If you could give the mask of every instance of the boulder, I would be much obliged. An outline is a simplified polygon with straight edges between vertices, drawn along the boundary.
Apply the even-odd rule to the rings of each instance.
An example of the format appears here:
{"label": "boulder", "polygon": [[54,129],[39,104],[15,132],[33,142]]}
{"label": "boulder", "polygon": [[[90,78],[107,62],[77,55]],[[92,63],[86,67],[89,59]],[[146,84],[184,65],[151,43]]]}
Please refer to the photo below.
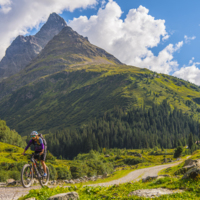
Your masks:
{"label": "boulder", "polygon": [[182,178],[182,179],[193,178],[193,179],[198,175],[200,174],[200,167],[196,167],[189,169],[184,175]]}
{"label": "boulder", "polygon": [[148,176],[144,178],[142,178],[142,182],[146,182],[150,180],[161,179],[159,178],[171,177],[168,175],[163,174],[165,175],[153,176]]}
{"label": "boulder", "polygon": [[74,184],[75,182],[72,180],[69,181],[70,184]]}
{"label": "boulder", "polygon": [[56,185],[57,181],[55,180],[53,180],[49,183],[52,185]]}
{"label": "boulder", "polygon": [[39,184],[39,181],[37,179],[33,178],[32,183],[33,184]]}
{"label": "boulder", "polygon": [[109,175],[106,173],[104,173],[102,177],[103,178],[105,178]]}
{"label": "boulder", "polygon": [[135,196],[146,197],[158,197],[162,195],[177,193],[183,192],[183,190],[171,190],[163,188],[159,188],[155,189],[147,189],[137,190],[130,193],[129,194],[128,196],[137,195]]}
{"label": "boulder", "polygon": [[186,169],[186,171],[196,166],[195,164],[191,164],[193,165],[188,165],[183,167],[183,169]]}
{"label": "boulder", "polygon": [[158,176],[148,176],[144,178],[142,178],[142,182],[148,182],[146,181],[157,179]]}
{"label": "boulder", "polygon": [[[195,166],[200,167],[200,159],[194,159],[196,160],[189,159],[185,161],[183,168],[188,168],[195,167]],[[189,166],[190,167],[188,167],[188,166]]]}
{"label": "boulder", "polygon": [[15,180],[13,179],[7,179],[6,183],[7,181],[7,184],[15,182]]}
{"label": "boulder", "polygon": [[69,182],[69,180],[64,180],[64,182],[68,184]]}
{"label": "boulder", "polygon": [[17,183],[17,181],[12,181],[14,182],[9,182],[8,181],[7,186],[15,186]]}
{"label": "boulder", "polygon": [[63,193],[55,195],[47,199],[50,200],[78,200],[79,198],[79,197],[78,193],[74,192],[70,192],[66,193]]}
{"label": "boulder", "polygon": [[165,178],[166,177],[170,177],[170,175],[169,175],[163,174],[165,175],[160,175],[155,179]]}

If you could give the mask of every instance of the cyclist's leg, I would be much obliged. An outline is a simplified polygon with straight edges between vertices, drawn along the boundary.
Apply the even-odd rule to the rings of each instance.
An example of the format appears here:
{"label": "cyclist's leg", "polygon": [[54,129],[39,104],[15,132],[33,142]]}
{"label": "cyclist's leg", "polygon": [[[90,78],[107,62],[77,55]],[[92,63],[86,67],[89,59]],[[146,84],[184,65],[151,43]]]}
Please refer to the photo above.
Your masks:
{"label": "cyclist's leg", "polygon": [[46,151],[43,151],[45,152],[41,155],[40,160],[44,170],[44,173],[48,172],[46,170],[45,158],[46,160]]}
{"label": "cyclist's leg", "polygon": [[[34,155],[34,158],[37,162],[39,157],[38,155]],[[32,163],[33,173],[34,175],[34,169],[33,164],[35,163]],[[41,153],[36,151],[35,150],[35,154]]]}

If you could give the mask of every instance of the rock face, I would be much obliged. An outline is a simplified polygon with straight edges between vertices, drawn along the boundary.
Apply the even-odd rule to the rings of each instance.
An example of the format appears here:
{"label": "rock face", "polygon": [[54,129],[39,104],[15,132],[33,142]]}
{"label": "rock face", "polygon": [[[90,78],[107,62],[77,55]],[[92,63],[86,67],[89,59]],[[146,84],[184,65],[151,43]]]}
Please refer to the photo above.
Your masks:
{"label": "rock face", "polygon": [[193,179],[197,177],[199,174],[200,176],[200,159],[192,160],[193,159],[190,159],[186,160],[182,169],[181,169],[174,173],[177,174],[184,174],[182,178],[182,179],[193,178]]}
{"label": "rock face", "polygon": [[71,192],[67,193],[63,193],[55,195],[49,198],[48,200],[75,200],[79,199],[79,197],[78,193],[74,192]]}
{"label": "rock face", "polygon": [[45,23],[37,34],[33,36],[21,36],[21,35],[16,38],[8,48],[5,55],[1,61],[0,64],[0,79],[5,78],[17,73],[18,72],[22,69],[26,67],[41,51],[49,41],[63,29],[63,27],[67,26],[66,22],[60,16],[55,13],[54,13],[49,16],[49,17],[46,23]]}
{"label": "rock face", "polygon": [[200,168],[199,167],[196,167],[189,169],[184,175],[182,178],[183,179],[192,178],[193,179],[197,177],[199,174],[200,176]]}

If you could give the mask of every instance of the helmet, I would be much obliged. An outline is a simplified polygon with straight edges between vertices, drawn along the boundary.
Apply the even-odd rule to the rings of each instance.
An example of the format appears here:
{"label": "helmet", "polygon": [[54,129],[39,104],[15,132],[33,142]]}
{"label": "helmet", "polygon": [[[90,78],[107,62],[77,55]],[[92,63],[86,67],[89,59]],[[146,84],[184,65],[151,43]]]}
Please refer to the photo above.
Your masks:
{"label": "helmet", "polygon": [[32,131],[30,135],[33,136],[39,135],[38,134],[38,132],[36,131]]}

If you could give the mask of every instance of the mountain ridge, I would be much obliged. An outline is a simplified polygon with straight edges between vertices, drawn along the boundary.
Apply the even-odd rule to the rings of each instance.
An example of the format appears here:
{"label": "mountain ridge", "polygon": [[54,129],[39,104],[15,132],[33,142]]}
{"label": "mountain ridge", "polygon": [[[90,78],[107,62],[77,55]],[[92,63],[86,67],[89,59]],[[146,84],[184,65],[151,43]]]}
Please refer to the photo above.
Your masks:
{"label": "mountain ridge", "polygon": [[4,80],[0,82],[0,99],[16,90],[17,89],[36,80],[41,77],[49,75],[67,69],[73,68],[80,67],[87,64],[110,64],[114,65],[119,64],[123,64],[119,60],[104,50],[90,43],[87,38],[80,35],[71,28],[67,26],[62,29],[60,33],[53,37],[44,48],[37,57],[32,60],[29,65],[19,72],[11,77]]}
{"label": "mountain ridge", "polygon": [[38,33],[32,36],[25,36],[19,35],[11,44],[7,49],[5,55],[2,59],[0,63],[0,79],[6,78],[16,73],[25,68],[25,66],[29,64],[41,51],[50,40],[57,34],[61,31],[63,27],[67,26],[67,25],[63,18],[62,18],[58,15],[55,13],[51,13],[47,21],[42,27]]}

